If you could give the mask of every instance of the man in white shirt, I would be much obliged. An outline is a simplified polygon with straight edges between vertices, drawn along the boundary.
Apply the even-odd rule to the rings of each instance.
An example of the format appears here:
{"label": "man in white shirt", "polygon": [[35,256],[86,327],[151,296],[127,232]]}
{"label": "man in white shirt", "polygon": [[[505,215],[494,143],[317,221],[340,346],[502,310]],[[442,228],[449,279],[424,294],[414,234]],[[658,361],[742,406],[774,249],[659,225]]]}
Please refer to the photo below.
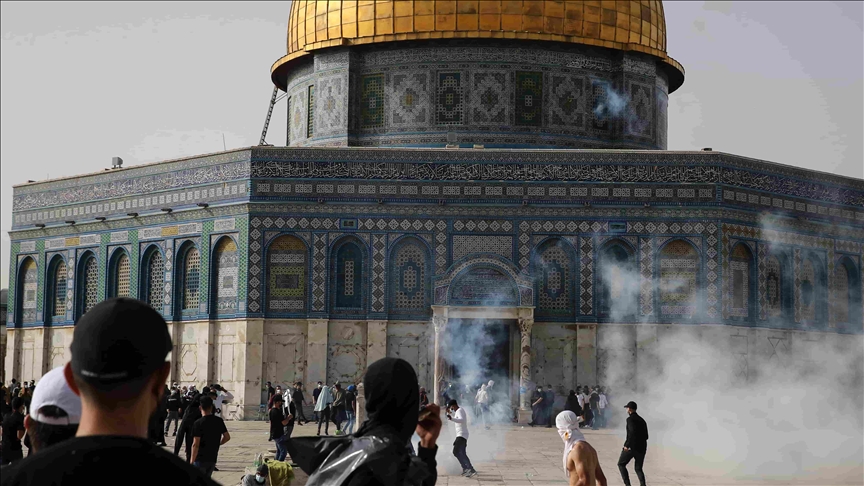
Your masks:
{"label": "man in white shirt", "polygon": [[597,419],[599,419],[599,427],[605,428],[606,423],[605,416],[605,409],[608,405],[608,401],[603,387],[600,387],[599,404],[599,415]]}
{"label": "man in white shirt", "polygon": [[459,462],[463,470],[462,476],[471,477],[477,475],[467,455],[467,439],[469,435],[467,416],[465,410],[459,407],[456,399],[451,399],[447,405],[447,418],[455,424],[456,437],[453,447],[453,453]]}
{"label": "man in white shirt", "polygon": [[226,390],[222,387],[217,384],[211,386],[211,389],[215,389],[218,393],[213,405],[214,409],[214,415],[218,417],[223,418],[224,414],[223,406],[223,402],[230,402],[235,397],[230,392]]}

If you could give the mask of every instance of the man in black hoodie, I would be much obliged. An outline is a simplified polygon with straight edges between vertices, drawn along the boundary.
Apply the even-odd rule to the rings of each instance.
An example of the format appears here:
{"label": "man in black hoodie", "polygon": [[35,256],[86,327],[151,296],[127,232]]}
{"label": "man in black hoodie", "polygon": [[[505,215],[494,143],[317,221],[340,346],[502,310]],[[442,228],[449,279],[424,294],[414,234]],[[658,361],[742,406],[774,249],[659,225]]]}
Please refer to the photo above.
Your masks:
{"label": "man in black hoodie", "polygon": [[[201,394],[197,394],[192,400],[187,407],[179,427],[179,434],[175,440],[174,449],[174,454],[178,456],[181,447],[185,440],[186,444],[185,453],[187,462],[189,462],[191,457],[191,449],[193,441],[192,432],[192,427],[195,422],[202,417],[200,409],[200,400]],[[210,391],[206,386],[204,391]]]}
{"label": "man in black hoodie", "polygon": [[[419,386],[416,373],[408,362],[395,358],[384,358],[369,366],[364,379],[364,391],[367,419],[353,436],[319,437],[303,437],[294,439],[287,444],[291,456],[309,476],[307,486],[326,485],[358,485],[411,484],[433,486],[437,482],[436,461],[437,447],[436,442],[442,426],[439,407],[433,404],[428,406],[421,417],[419,409]],[[415,431],[420,438],[416,457],[411,451],[409,441]],[[351,457],[363,457],[359,460],[347,459]]]}
{"label": "man in black hoodie", "polygon": [[626,428],[627,434],[624,446],[618,462],[618,466],[623,481],[626,486],[631,486],[628,473],[626,467],[630,460],[635,458],[635,471],[641,486],[646,486],[645,477],[642,468],[647,449],[648,430],[646,422],[636,413],[637,405],[634,401],[629,401],[625,407],[629,415],[626,422]]}

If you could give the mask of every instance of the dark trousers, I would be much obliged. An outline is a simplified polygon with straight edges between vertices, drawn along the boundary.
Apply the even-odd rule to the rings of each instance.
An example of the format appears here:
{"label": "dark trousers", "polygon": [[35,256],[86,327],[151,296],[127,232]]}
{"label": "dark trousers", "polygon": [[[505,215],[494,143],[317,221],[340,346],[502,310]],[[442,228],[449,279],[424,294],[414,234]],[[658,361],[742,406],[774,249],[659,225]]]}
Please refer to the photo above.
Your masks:
{"label": "dark trousers", "polygon": [[325,426],[325,434],[329,434],[329,428],[331,409],[328,405],[323,411],[319,411],[319,416],[317,424],[318,426],[318,434],[320,434],[322,422]]}
{"label": "dark trousers", "polygon": [[216,462],[196,461],[193,465],[198,468],[204,473],[206,477],[211,478],[212,474],[216,468]]}
{"label": "dark trousers", "polygon": [[183,444],[185,439],[185,453],[187,463],[191,457],[191,449],[193,441],[191,426],[183,426],[181,423],[179,434],[175,440],[174,451],[174,455],[179,455],[179,451]]}
{"label": "dark trousers", "polygon": [[302,401],[295,401],[297,400],[293,401],[295,405],[297,417],[295,417],[298,422],[302,421],[305,422],[309,422],[309,421],[306,417],[303,409],[303,405]]}
{"label": "dark trousers", "polygon": [[23,459],[23,450],[11,451],[3,451],[0,457],[0,465],[5,465],[10,464],[19,460]]}
{"label": "dark trousers", "polygon": [[635,471],[641,486],[645,486],[646,484],[644,473],[642,468],[646,452],[644,451],[636,451],[632,450],[622,450],[618,463],[618,467],[623,481],[626,486],[630,486],[629,476],[626,467],[631,459],[635,459]]}
{"label": "dark trousers", "polygon": [[177,411],[172,411],[168,413],[164,431],[166,435],[170,427],[173,420],[174,426],[174,435],[176,436],[179,420],[179,416]]}
{"label": "dark trousers", "polygon": [[274,440],[277,450],[275,460],[280,461],[284,461],[287,455],[287,442],[291,439],[287,436],[283,436]]}
{"label": "dark trousers", "polygon": [[457,437],[453,444],[453,455],[456,457],[464,471],[469,470],[473,470],[473,466],[468,458],[466,450],[467,446],[467,440],[462,437]]}

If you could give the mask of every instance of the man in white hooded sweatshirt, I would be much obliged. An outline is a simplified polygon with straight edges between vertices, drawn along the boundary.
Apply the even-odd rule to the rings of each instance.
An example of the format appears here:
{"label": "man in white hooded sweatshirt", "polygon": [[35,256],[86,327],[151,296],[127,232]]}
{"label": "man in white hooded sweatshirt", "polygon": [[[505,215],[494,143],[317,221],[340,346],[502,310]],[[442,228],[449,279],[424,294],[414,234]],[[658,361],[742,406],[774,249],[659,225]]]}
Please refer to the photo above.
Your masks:
{"label": "man in white hooded sweatshirt", "polygon": [[570,486],[607,486],[607,480],[600,466],[597,452],[585,439],[579,428],[579,418],[571,411],[563,411],[556,418],[556,427],[565,445],[563,457],[563,464]]}

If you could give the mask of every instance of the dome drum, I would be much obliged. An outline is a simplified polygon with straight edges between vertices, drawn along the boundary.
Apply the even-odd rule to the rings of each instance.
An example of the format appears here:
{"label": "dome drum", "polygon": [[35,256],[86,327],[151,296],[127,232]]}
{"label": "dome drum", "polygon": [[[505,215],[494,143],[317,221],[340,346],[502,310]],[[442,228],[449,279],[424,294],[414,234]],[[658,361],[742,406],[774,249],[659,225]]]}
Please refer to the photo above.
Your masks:
{"label": "dome drum", "polygon": [[283,80],[288,97],[288,146],[399,146],[438,147],[448,144],[510,148],[604,148],[665,149],[669,81],[668,72],[653,55],[587,46],[536,41],[444,40],[407,42],[316,50],[295,60]]}

